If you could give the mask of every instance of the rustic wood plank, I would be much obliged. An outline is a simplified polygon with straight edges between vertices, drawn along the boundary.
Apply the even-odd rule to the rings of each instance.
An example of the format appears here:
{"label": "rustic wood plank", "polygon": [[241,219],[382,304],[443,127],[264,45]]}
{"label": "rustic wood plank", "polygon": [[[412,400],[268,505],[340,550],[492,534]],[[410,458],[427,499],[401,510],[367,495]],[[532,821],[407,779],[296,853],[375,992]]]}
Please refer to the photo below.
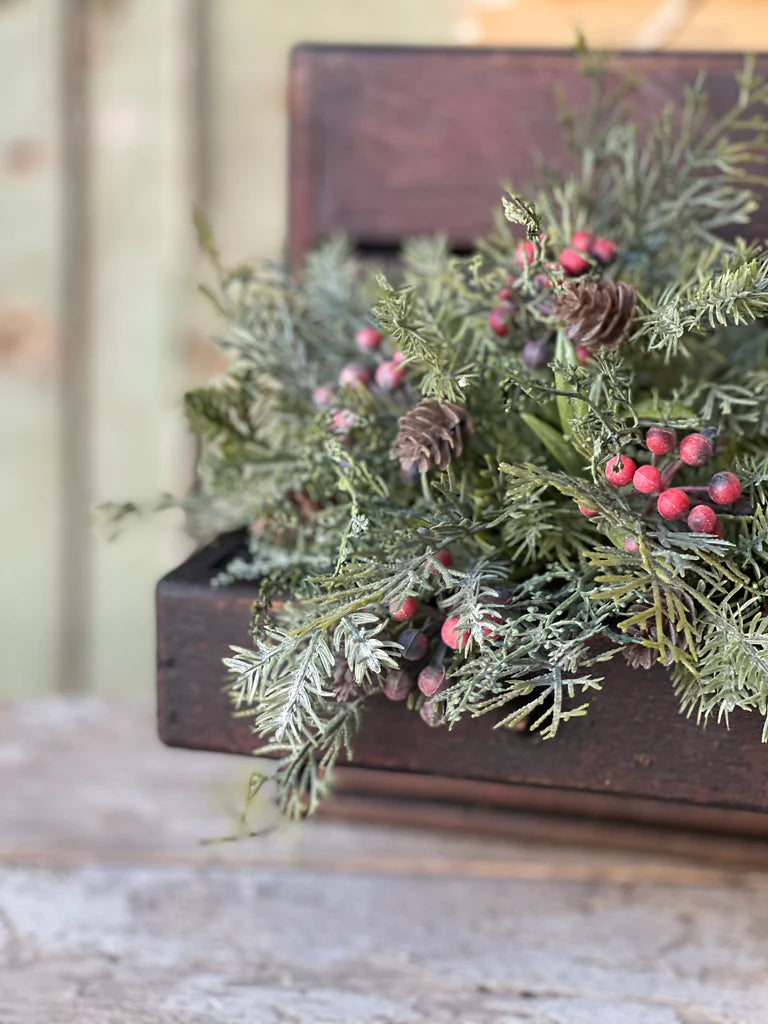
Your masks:
{"label": "rustic wood plank", "polygon": [[[565,170],[570,164],[562,144],[556,114],[556,89],[561,89],[575,108],[585,102],[589,90],[573,53],[552,51],[304,47],[295,50],[292,65],[291,181],[289,235],[292,265],[299,266],[303,251],[325,235],[342,232],[367,247],[393,247],[405,237],[440,232],[457,248],[469,247],[475,237],[489,229],[505,181],[523,189],[533,182],[540,157]],[[668,102],[678,98],[704,65],[708,71],[714,112],[728,107],[737,95],[732,73],[742,64],[738,54],[624,54],[612,56],[611,66],[638,79],[633,108],[639,121],[651,121]],[[761,236],[768,227],[765,211],[755,225],[755,236]]]}
{"label": "rustic wood plank", "polygon": [[[565,725],[554,742],[544,742],[536,735],[491,729],[488,717],[463,722],[453,730],[431,729],[403,705],[374,697],[354,744],[354,766],[439,776],[492,784],[473,798],[492,804],[500,799],[494,786],[505,783],[550,786],[604,794],[663,799],[752,811],[768,810],[768,789],[760,717],[744,713],[733,715],[730,730],[713,723],[706,730],[679,714],[678,703],[666,672],[660,667],[638,674],[618,658],[606,667],[604,688],[594,698],[588,715]],[[234,718],[222,688],[225,679],[221,661],[232,644],[247,644],[252,606],[258,592],[255,586],[210,587],[209,578],[232,557],[243,538],[232,533],[202,551],[158,584],[158,728],[166,744],[248,754],[256,745],[248,718]]]}
{"label": "rustic wood plank", "polygon": [[[334,782],[334,798],[328,813],[340,820],[392,821],[398,814],[404,823],[416,820],[421,826],[453,831],[468,830],[474,835],[509,835],[519,827],[518,818],[528,815],[541,816],[553,834],[568,835],[572,841],[583,841],[588,835],[612,836],[611,842],[637,851],[658,848],[660,828],[668,838],[676,829],[708,836],[708,849],[714,849],[713,837],[725,837],[726,848],[739,850],[738,858],[752,848],[749,843],[732,846],[731,837],[768,840],[768,816],[763,812],[737,811],[707,806],[616,795],[501,783],[494,783],[394,771],[346,767],[337,771]],[[756,862],[761,867],[765,862],[761,842]],[[663,843],[665,851],[675,847],[673,839]]]}
{"label": "rustic wood plank", "polygon": [[0,690],[7,695],[36,694],[53,687],[59,622],[58,500],[59,495],[57,347],[60,168],[58,158],[57,5],[41,0],[0,5],[0,59],[9,91],[0,107],[0,291],[0,425],[3,469],[0,490],[0,532],[6,540],[0,577],[0,606],[4,610],[0,630]]}
{"label": "rustic wood plank", "polygon": [[391,0],[352,4],[345,0],[325,0],[321,3],[275,3],[271,0],[220,0],[210,5],[208,34],[210,78],[208,133],[210,141],[210,202],[208,211],[225,259],[239,260],[247,256],[278,258],[284,252],[287,188],[287,134],[286,100],[290,49],[295,43],[310,39],[322,42],[346,43],[447,44],[455,41],[455,8],[443,0]]}
{"label": "rustic wood plank", "polygon": [[[183,378],[179,326],[194,283],[188,276],[196,248],[191,220],[194,192],[201,181],[193,163],[199,158],[189,85],[195,38],[195,0],[147,5],[137,0],[119,4],[88,4],[92,39],[91,79],[93,139],[89,200],[93,235],[92,297],[92,419],[88,428],[93,490],[89,501],[150,501],[166,491],[183,492],[189,484],[193,460],[185,440],[183,418],[179,412]],[[122,535],[118,544],[92,529],[90,547],[93,599],[84,686],[104,692],[127,694],[145,691],[152,663],[151,592],[155,578],[190,547],[179,528],[179,518],[156,517]]]}
{"label": "rustic wood plank", "polygon": [[228,830],[248,764],[236,758],[164,749],[153,736],[151,709],[89,697],[0,705],[0,1019],[5,1024],[145,1024],[234,1024],[256,1021],[266,1024],[465,1024],[469,1021],[618,1024],[764,1024],[768,1002],[768,873],[735,867],[749,843],[691,837],[687,848],[667,849],[660,831],[658,848],[635,852],[614,847],[610,828],[583,840],[534,829],[529,815],[516,816],[520,828],[503,839],[315,821],[249,842],[201,847],[198,840]]}
{"label": "rustic wood plank", "polygon": [[465,1024],[469,1021],[618,1024],[763,1024],[768,996],[764,881],[736,889],[703,886],[676,892],[644,884],[518,882],[324,875],[300,869],[289,874],[271,869],[114,869],[95,865],[68,872],[6,868],[0,872],[1,936],[0,1014],[6,1023],[140,1024],[158,1021],[193,1024],[385,1024]]}
{"label": "rustic wood plank", "polygon": [[91,128],[90,73],[93,50],[88,5],[83,2],[67,3],[58,20],[59,38],[62,215],[58,261],[60,282],[59,381],[60,434],[59,439],[60,486],[58,494],[60,582],[59,606],[60,626],[58,656],[56,662],[56,684],[62,692],[85,690],[88,685],[88,662],[92,611],[90,513],[92,494],[90,441],[94,427],[92,420],[92,266],[90,181],[92,132]]}
{"label": "rustic wood plank", "polygon": [[[636,877],[658,884],[730,884],[747,869],[768,869],[768,841],[756,834],[733,838],[705,835],[669,818],[664,826],[644,831],[645,841],[635,848],[631,840],[639,831],[625,822],[570,821],[564,814],[555,823],[531,801],[507,807],[507,832],[494,835],[475,834],[471,828],[440,836],[421,828],[394,828],[383,814],[378,827],[350,829],[330,819],[290,827],[279,821],[267,795],[256,803],[248,825],[263,830],[280,823],[281,827],[254,842],[203,844],[234,833],[248,776],[258,762],[250,758],[169,749],[156,741],[150,707],[89,697],[65,700],[54,697],[0,705],[0,862],[65,868],[92,861],[198,866],[222,864],[275,866],[289,863],[326,871],[365,871],[384,874],[453,875],[472,877],[567,877],[580,880],[609,878],[616,882]],[[359,773],[351,771],[341,790],[363,792]],[[332,812],[340,819],[350,813],[344,800]],[[541,810],[548,811],[545,795]]]}

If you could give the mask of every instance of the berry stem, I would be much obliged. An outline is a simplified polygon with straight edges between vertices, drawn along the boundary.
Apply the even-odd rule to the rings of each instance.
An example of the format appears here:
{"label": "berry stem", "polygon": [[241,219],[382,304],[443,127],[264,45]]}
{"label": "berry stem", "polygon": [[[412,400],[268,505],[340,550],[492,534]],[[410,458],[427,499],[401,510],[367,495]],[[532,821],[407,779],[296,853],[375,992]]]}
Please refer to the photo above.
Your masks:
{"label": "berry stem", "polygon": [[647,502],[641,514],[641,519],[646,519],[649,513],[655,506],[658,496],[654,494],[649,497]]}
{"label": "berry stem", "polygon": [[662,475],[662,487],[666,488],[677,473],[681,469],[686,465],[681,459],[678,459],[667,467],[667,468]]}
{"label": "berry stem", "polygon": [[444,663],[445,658],[448,651],[447,645],[442,640],[438,640],[434,648],[434,652],[430,664],[438,668],[442,668]]}

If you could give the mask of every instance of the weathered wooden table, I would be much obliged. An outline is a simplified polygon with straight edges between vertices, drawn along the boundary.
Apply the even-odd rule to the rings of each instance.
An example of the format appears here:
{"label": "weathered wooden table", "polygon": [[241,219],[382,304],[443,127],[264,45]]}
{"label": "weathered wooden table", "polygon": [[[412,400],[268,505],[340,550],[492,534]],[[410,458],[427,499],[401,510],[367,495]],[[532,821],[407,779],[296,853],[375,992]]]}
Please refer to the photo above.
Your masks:
{"label": "weathered wooden table", "polygon": [[[200,845],[231,830],[250,762],[229,756],[164,749],[154,736],[153,709],[85,700],[49,700],[0,706],[0,1023],[82,1024],[383,1024],[521,1022],[561,1024],[764,1024],[768,1017],[768,843],[757,838],[727,839],[667,830],[539,818],[530,812],[510,814],[510,837],[498,839],[317,821],[240,843]],[[257,809],[257,818],[270,819],[268,807]]]}

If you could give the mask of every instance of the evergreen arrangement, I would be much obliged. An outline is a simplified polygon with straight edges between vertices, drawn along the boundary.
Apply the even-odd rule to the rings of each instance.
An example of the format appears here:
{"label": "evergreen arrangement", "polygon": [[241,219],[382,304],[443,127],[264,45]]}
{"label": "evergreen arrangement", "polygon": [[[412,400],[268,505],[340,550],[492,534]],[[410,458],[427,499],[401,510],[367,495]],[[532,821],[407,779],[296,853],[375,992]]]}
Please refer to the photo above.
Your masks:
{"label": "evergreen arrangement", "polygon": [[[454,255],[441,238],[407,242],[394,280],[364,268],[337,239],[309,255],[299,280],[273,266],[222,267],[207,229],[200,230],[218,279],[210,294],[227,325],[220,343],[231,358],[227,373],[185,399],[189,421],[201,442],[196,486],[186,505],[207,530],[248,525],[249,553],[234,560],[215,582],[260,581],[250,647],[233,649],[226,662],[233,713],[252,717],[258,751],[275,755],[279,806],[292,817],[312,813],[326,789],[335,759],[352,748],[363,714],[377,714],[381,699],[403,700],[427,726],[453,728],[464,718],[488,714],[488,729],[527,727],[549,738],[585,712],[618,657],[640,673],[658,663],[666,667],[684,713],[727,722],[732,712],[768,712],[768,251],[748,238],[768,142],[768,84],[747,61],[736,83],[733,109],[713,120],[703,77],[645,133],[624,117],[621,99],[594,68],[595,106],[582,116],[564,115],[563,128],[578,171],[564,182],[545,168],[532,199],[505,194],[496,229],[465,256]],[[746,237],[727,241],[719,232],[735,223]]]}

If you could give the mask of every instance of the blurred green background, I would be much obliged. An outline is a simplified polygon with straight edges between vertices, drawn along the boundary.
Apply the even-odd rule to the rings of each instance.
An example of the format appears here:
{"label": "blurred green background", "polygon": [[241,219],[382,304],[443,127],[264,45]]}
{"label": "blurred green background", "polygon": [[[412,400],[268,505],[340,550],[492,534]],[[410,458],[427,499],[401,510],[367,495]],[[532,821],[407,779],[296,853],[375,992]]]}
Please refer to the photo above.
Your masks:
{"label": "blurred green background", "polygon": [[150,499],[164,491],[183,492],[191,477],[193,452],[179,411],[183,390],[217,372],[220,358],[206,340],[215,323],[194,285],[203,273],[190,226],[195,202],[207,211],[225,258],[280,255],[284,242],[286,163],[286,76],[289,50],[297,42],[400,43],[569,47],[581,30],[592,45],[634,48],[768,50],[768,5],[762,0],[498,0],[85,0],[0,0],[0,61],[5,85],[0,111],[0,527],[4,541],[0,588],[0,697],[68,689],[146,697],[154,683],[153,583],[190,550],[173,513],[144,522],[111,544],[89,523],[91,506],[103,500]]}

